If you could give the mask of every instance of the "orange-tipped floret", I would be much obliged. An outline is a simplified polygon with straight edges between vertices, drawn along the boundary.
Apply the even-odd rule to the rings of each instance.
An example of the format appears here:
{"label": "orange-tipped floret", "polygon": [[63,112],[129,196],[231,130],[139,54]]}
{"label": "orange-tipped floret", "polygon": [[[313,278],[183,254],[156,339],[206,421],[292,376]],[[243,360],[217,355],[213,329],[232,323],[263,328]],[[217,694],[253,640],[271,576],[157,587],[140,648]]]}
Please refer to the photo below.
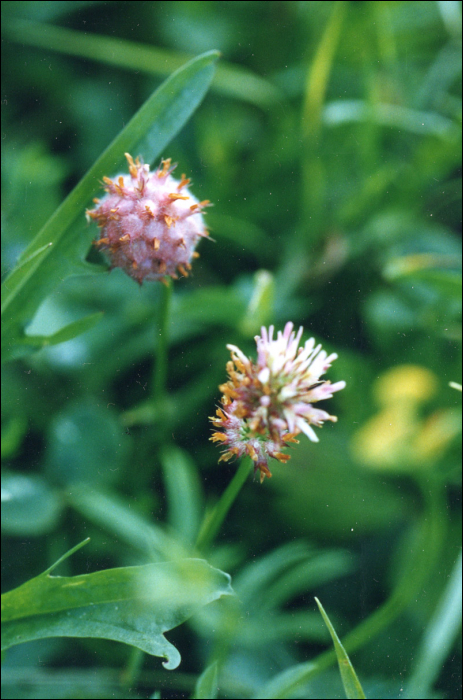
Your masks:
{"label": "orange-tipped floret", "polygon": [[95,221],[101,230],[95,245],[107,255],[112,267],[120,267],[141,285],[144,280],[161,280],[166,276],[176,279],[180,276],[187,277],[192,268],[192,261],[200,255],[194,250],[200,238],[209,236],[204,224],[202,209],[210,203],[206,200],[198,201],[189,190],[190,179],[183,174],[180,181],[175,180],[171,174],[174,169],[171,159],[163,159],[160,166],[153,174],[138,156],[135,160],[126,152],[129,175],[120,174],[111,179],[105,176],[102,183],[107,195],[101,199],[94,198],[95,208],[86,211],[87,219]]}
{"label": "orange-tipped floret", "polygon": [[227,346],[231,353],[231,359],[227,363],[228,381],[218,387],[222,393],[221,405],[211,419],[214,429],[212,440],[227,446],[219,461],[227,461],[235,457],[249,456],[254,463],[254,471],[259,473],[261,482],[272,475],[267,464],[272,458],[286,465],[291,456],[284,451],[300,441],[295,438],[303,433],[313,442],[317,442],[318,438],[312,426],[319,427],[326,421],[336,422],[337,418],[314,406],[316,402],[328,398],[345,387],[345,382],[341,381],[334,384],[320,379],[337,357],[335,353],[328,355],[312,338],[299,348],[303,328],[294,333],[292,323],[287,323],[283,332],[278,332],[277,338],[273,339],[274,328],[261,328],[262,335],[255,338],[257,347],[257,361],[253,362],[234,345]]}

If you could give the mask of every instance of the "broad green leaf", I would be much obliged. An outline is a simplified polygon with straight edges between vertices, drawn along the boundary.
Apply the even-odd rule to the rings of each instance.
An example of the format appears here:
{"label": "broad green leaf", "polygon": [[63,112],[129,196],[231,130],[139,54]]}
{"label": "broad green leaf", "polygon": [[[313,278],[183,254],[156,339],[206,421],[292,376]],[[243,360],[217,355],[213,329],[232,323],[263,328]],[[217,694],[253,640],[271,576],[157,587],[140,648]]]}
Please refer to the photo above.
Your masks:
{"label": "broad green leaf", "polygon": [[168,504],[168,522],[179,535],[185,544],[194,544],[198,532],[200,523],[202,507],[202,494],[197,468],[190,456],[184,451],[176,447],[168,447],[163,450],[161,457]]}
{"label": "broad green leaf", "polygon": [[350,660],[342,644],[323,607],[318,598],[314,598],[331,635],[335,650],[342,681],[347,698],[361,699],[366,697]]}
{"label": "broad green leaf", "polygon": [[[13,20],[8,23],[8,36],[21,43],[43,48],[47,51],[56,51],[89,59],[134,71],[141,71],[151,75],[165,76],[177,69],[187,61],[191,59],[189,55],[108,36],[86,33],[61,27],[21,20]],[[284,96],[276,86],[263,78],[240,66],[222,63],[218,68],[211,86],[214,90],[233,98],[242,100],[263,108],[268,108],[283,100]]]}
{"label": "broad green leaf", "polygon": [[63,486],[82,484],[93,487],[97,484],[108,484],[116,480],[130,446],[130,442],[111,407],[99,404],[95,400],[81,399],[68,405],[55,415],[49,426],[45,465],[47,476],[53,481]]}
{"label": "broad green leaf", "polygon": [[43,299],[64,279],[70,275],[94,272],[96,267],[85,263],[84,259],[92,237],[90,229],[84,234],[83,211],[98,187],[98,182],[104,175],[113,175],[122,165],[125,151],[142,156],[146,162],[152,162],[187,121],[205,95],[214,74],[214,65],[219,53],[214,51],[199,56],[177,71],[155,91],[100,157],[51,217],[20,257],[17,265],[2,284],[3,355],[5,359],[14,355],[15,346],[21,339],[25,325],[31,320]]}
{"label": "broad green leaf", "polygon": [[214,662],[208,666],[198,679],[193,697],[194,700],[205,699],[209,699],[213,700],[217,698],[218,684],[218,666],[217,662]]}
{"label": "broad green leaf", "polygon": [[62,500],[43,478],[38,475],[17,474],[10,472],[3,472],[1,480],[1,498],[2,502],[1,517],[2,533],[17,536],[38,536],[51,531],[56,527],[63,504]]}
{"label": "broad green leaf", "polygon": [[26,345],[30,345],[39,348],[51,345],[54,345],[68,341],[84,333],[94,327],[103,316],[103,312],[97,312],[84,317],[65,326],[49,336],[35,335],[30,336],[26,334],[21,341]]}
{"label": "broad green leaf", "polygon": [[178,650],[164,637],[164,633],[180,625],[199,609],[222,596],[231,594],[230,577],[199,559],[184,559],[179,561],[111,569],[73,577],[56,577],[50,575],[52,568],[2,596],[2,650],[23,642],[49,637],[85,637],[110,639],[132,645],[147,653],[164,658],[163,665],[168,669],[176,668],[181,660]]}

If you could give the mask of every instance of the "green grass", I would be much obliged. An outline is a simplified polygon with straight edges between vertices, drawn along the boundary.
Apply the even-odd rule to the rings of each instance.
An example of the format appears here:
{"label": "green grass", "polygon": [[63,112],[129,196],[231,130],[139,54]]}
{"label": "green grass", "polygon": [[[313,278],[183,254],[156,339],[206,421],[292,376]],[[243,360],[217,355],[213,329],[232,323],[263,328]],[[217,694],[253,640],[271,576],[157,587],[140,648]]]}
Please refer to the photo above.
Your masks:
{"label": "green grass", "polygon": [[[3,3],[3,274],[2,529],[5,632],[2,691],[5,697],[362,697],[457,697],[461,694],[460,591],[461,583],[461,394],[451,387],[461,385],[461,3],[420,2],[307,2],[11,3]],[[301,438],[288,464],[271,463],[272,480],[252,481],[249,463],[220,462],[209,432],[226,374],[230,342],[255,358],[254,337],[264,325],[282,329],[288,320],[338,355],[328,378],[348,383],[325,407],[339,419],[318,432],[318,445]],[[165,288],[157,282],[138,286],[120,270],[111,270],[92,244],[98,230],[85,220],[85,210],[101,192],[101,179],[123,171],[126,150],[153,166],[169,156],[192,181],[192,194],[213,203],[206,216],[212,240],[202,242],[190,277]],[[140,602],[140,571],[159,582]],[[177,661],[177,670],[163,670],[159,656]],[[47,575],[58,559],[63,579]],[[224,573],[231,574],[234,596],[229,594]],[[313,599],[322,601],[327,629]],[[76,583],[81,597],[68,597]],[[125,607],[113,608],[120,593]],[[178,578],[158,574],[173,569]]]}

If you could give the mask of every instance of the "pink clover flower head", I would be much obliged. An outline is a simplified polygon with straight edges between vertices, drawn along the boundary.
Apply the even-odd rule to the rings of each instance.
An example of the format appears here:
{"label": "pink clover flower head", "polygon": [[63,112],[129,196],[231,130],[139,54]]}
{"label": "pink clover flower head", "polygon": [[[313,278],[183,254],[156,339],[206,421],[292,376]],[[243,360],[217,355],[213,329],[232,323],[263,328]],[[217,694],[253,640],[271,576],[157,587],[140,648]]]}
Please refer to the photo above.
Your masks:
{"label": "pink clover flower head", "polygon": [[139,157],[135,160],[126,152],[129,174],[120,174],[112,180],[104,176],[103,181],[107,194],[100,200],[94,198],[95,208],[86,212],[87,220],[94,219],[100,228],[100,237],[93,243],[107,255],[112,267],[120,267],[131,277],[141,284],[146,280],[164,280],[168,276],[177,279],[179,274],[186,277],[191,269],[191,260],[199,255],[194,249],[200,238],[209,236],[204,224],[202,209],[210,204],[208,200],[198,201],[188,189],[189,179],[183,175],[179,181],[172,177],[171,159],[163,160],[160,167],[152,173]]}
{"label": "pink clover flower head", "polygon": [[232,359],[227,363],[228,381],[219,387],[223,394],[220,407],[211,419],[214,426],[222,430],[213,433],[211,440],[222,443],[226,448],[219,461],[249,455],[260,473],[260,480],[271,476],[268,464],[270,457],[286,463],[291,456],[281,451],[290,443],[299,442],[295,438],[302,431],[311,441],[318,442],[318,437],[312,426],[321,427],[326,420],[336,422],[337,418],[312,405],[318,401],[330,398],[345,387],[345,381],[334,383],[320,379],[338,356],[334,353],[328,355],[312,338],[299,348],[303,327],[294,333],[292,323],[288,321],[283,332],[279,331],[274,339],[274,327],[261,329],[261,336],[255,336],[257,348],[257,362],[253,362],[234,345],[227,345]]}

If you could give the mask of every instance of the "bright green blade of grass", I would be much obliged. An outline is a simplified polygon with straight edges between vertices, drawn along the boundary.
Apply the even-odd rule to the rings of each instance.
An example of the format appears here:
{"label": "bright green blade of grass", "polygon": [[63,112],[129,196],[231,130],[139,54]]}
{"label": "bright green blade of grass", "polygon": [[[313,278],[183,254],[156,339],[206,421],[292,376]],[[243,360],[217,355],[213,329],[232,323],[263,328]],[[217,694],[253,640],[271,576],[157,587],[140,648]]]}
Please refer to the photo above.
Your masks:
{"label": "bright green blade of grass", "polygon": [[214,64],[219,54],[214,51],[202,55],[187,64],[176,72],[155,91],[103,153],[48,221],[20,257],[18,264],[2,284],[2,339],[4,360],[12,357],[21,342],[25,325],[31,321],[39,305],[52,290],[69,275],[91,272],[96,266],[87,265],[84,260],[92,235],[89,229],[86,233],[83,221],[85,207],[100,188],[98,182],[105,175],[114,175],[122,165],[125,152],[141,155],[146,162],[152,162],[184,125],[204,97],[214,74]]}
{"label": "bright green blade of grass", "polygon": [[342,644],[323,607],[318,598],[314,599],[327,626],[333,641],[342,681],[347,698],[361,699],[366,697],[350,660]]}
{"label": "bright green blade of grass", "polygon": [[208,666],[198,679],[195,689],[195,692],[193,696],[194,700],[206,698],[212,700],[217,697],[217,692],[218,688],[217,684],[218,676],[218,666],[217,662],[214,662]]}

